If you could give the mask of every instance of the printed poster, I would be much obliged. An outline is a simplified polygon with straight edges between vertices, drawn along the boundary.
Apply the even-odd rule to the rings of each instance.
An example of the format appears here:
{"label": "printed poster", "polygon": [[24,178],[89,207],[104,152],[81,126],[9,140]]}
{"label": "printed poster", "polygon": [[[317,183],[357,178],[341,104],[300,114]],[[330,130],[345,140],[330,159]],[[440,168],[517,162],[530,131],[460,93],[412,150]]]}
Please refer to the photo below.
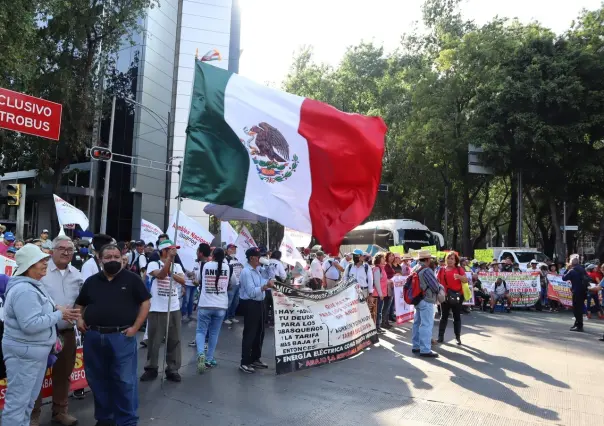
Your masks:
{"label": "printed poster", "polygon": [[473,286],[472,272],[466,272],[466,276],[468,280],[468,284],[470,288],[472,295],[470,300],[464,300],[463,305],[470,306],[474,306],[475,304],[475,297],[474,293]]}
{"label": "printed poster", "polygon": [[[75,364],[71,376],[70,390],[73,391],[79,389],[83,389],[88,387],[83,361],[83,354],[82,339],[79,331],[76,331],[76,355]],[[45,375],[42,386],[42,391],[43,399],[52,398],[52,367],[47,369]],[[5,399],[7,387],[7,380],[3,378],[0,382],[0,410],[4,408]]]}
{"label": "printed poster", "polygon": [[63,226],[73,224],[78,224],[83,230],[87,229],[89,225],[89,221],[87,217],[83,212],[67,202],[58,196],[54,194],[53,195],[56,209],[57,213],[57,217],[60,225]]}
{"label": "printed poster", "polygon": [[479,277],[483,285],[483,289],[488,292],[493,292],[496,279],[499,277],[506,281],[508,291],[512,299],[512,303],[514,307],[532,307],[537,303],[540,297],[540,272],[529,272],[518,273],[502,272],[490,272],[488,273],[480,272]]}
{"label": "printed poster", "polygon": [[491,249],[476,249],[474,252],[474,258],[480,262],[485,262],[490,265],[494,258],[494,251],[491,247]]}
{"label": "printed poster", "polygon": [[197,257],[197,249],[201,243],[205,243],[210,244],[215,237],[198,222],[184,214],[181,209],[179,216],[177,239],[174,239],[174,232],[176,228],[176,213],[172,218],[170,226],[166,233],[173,240],[176,245],[180,247],[178,254],[186,271],[192,271]]}
{"label": "printed poster", "polygon": [[403,288],[408,276],[395,275],[392,279],[394,286],[394,299],[395,307],[396,323],[401,324],[414,320],[414,310],[415,310],[413,305],[408,305],[404,300]]}
{"label": "printed poster", "polygon": [[312,238],[312,235],[299,231],[290,228],[284,227],[284,236],[288,236],[288,237],[294,245],[294,247],[303,247],[305,248],[309,246]]}
{"label": "printed poster", "polygon": [[158,238],[163,232],[159,227],[152,223],[141,218],[141,226],[140,239],[144,241],[146,244],[151,243],[155,245],[157,242]]}
{"label": "printed poster", "polygon": [[273,295],[275,325],[276,369],[277,375],[315,367],[349,358],[371,345],[378,342],[376,328],[365,299],[354,277],[350,279],[340,282],[334,289],[317,291],[299,290],[289,285],[276,283]]}
{"label": "printed poster", "polygon": [[562,305],[566,307],[572,307],[572,296],[571,285],[570,281],[566,281],[562,280],[562,275],[548,274],[547,277],[548,282],[547,297],[549,299],[557,301]]}

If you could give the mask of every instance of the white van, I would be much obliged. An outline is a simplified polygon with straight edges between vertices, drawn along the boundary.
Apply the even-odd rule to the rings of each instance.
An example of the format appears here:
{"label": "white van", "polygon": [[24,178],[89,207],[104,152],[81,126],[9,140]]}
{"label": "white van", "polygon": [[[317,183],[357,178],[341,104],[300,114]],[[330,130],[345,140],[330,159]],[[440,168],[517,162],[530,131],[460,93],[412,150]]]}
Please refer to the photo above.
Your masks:
{"label": "white van", "polygon": [[499,262],[503,262],[506,258],[511,257],[515,263],[518,263],[521,270],[523,271],[527,270],[527,265],[534,259],[540,263],[544,263],[550,260],[546,255],[535,248],[521,247],[493,247],[494,256]]}

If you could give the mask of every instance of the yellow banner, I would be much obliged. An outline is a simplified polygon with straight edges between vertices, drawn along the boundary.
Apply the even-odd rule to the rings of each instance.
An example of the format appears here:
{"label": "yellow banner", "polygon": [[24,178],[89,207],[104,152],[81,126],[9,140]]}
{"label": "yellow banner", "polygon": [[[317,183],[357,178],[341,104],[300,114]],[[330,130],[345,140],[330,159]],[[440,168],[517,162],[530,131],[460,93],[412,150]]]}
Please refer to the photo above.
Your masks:
{"label": "yellow banner", "polygon": [[481,262],[491,263],[494,257],[494,251],[491,247],[491,249],[478,249],[474,251],[475,255],[475,259]]}
{"label": "yellow banner", "polygon": [[404,246],[393,246],[389,248],[389,251],[393,253],[405,254],[405,251]]}
{"label": "yellow banner", "polygon": [[437,249],[436,245],[431,245],[433,246],[429,246],[421,247],[421,250],[428,251],[432,254],[430,255],[436,255],[437,251]]}

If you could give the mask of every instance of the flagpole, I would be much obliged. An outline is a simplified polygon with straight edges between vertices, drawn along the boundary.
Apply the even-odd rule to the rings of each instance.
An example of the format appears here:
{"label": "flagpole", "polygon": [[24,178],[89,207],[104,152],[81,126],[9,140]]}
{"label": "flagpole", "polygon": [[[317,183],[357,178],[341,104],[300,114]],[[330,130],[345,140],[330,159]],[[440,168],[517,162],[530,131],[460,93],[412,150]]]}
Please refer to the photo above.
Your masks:
{"label": "flagpole", "polygon": [[266,230],[267,234],[266,245],[267,243],[266,249],[269,250],[269,220],[270,219],[266,218]]}
{"label": "flagpole", "polygon": [[[166,366],[169,337],[170,318],[171,310],[170,312],[172,293],[174,282],[174,267],[175,259],[173,259],[171,264],[169,289],[168,304],[168,312],[166,324],[165,338],[166,344],[165,342],[163,365],[163,367],[161,380],[162,386],[165,380],[165,370]],[[182,170],[181,166],[183,159],[182,159],[178,166],[178,183],[177,206],[173,244],[177,246],[177,240],[179,224],[179,217],[181,205],[181,199],[180,192],[182,177]],[[166,186],[170,183],[166,182]]]}

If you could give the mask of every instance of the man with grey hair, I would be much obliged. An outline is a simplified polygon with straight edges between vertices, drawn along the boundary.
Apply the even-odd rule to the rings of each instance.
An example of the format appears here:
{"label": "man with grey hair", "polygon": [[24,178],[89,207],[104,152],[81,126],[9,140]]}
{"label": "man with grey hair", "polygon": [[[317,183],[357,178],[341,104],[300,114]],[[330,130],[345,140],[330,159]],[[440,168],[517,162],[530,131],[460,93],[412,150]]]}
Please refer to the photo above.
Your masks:
{"label": "man with grey hair", "polygon": [[[47,274],[40,281],[52,298],[56,305],[73,307],[83,282],[81,274],[76,268],[70,265],[74,252],[74,244],[68,236],[61,235],[52,240],[52,256],[48,263]],[[70,379],[75,362],[76,354],[76,344],[74,324],[62,320],[57,324],[60,334],[64,340],[63,350],[59,353],[58,358],[52,369],[52,389],[53,393],[52,418],[53,423],[68,426],[77,425],[77,419],[68,413],[68,397],[70,389]],[[32,413],[30,426],[36,426],[40,424],[40,414],[42,399],[41,392]]]}
{"label": "man with grey hair", "polygon": [[587,296],[587,281],[588,281],[585,269],[580,264],[578,257],[572,257],[570,262],[567,268],[567,272],[563,275],[562,280],[571,282],[572,300],[575,322],[573,326],[570,330],[572,331],[583,332],[583,316],[584,302]]}

